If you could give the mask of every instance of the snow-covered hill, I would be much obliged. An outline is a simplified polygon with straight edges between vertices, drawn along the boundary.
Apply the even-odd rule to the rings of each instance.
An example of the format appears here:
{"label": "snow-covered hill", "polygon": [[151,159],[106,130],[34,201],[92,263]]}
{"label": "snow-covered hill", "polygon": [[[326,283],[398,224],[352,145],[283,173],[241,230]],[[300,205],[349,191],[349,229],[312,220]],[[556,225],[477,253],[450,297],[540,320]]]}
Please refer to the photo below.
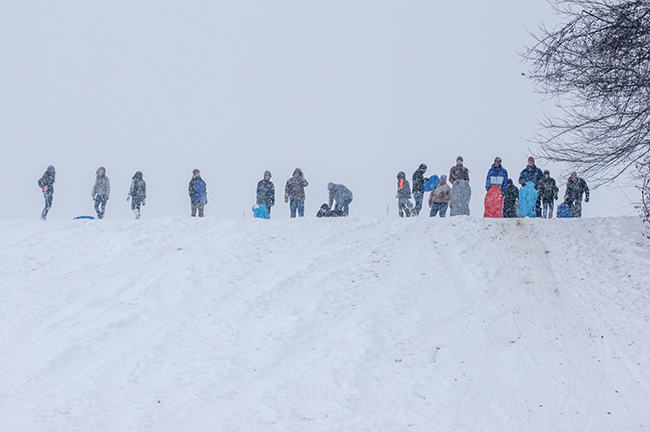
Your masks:
{"label": "snow-covered hill", "polygon": [[174,218],[136,221],[0,221],[1,258],[0,263],[0,414],[3,431],[629,431],[650,429],[650,242],[641,236],[641,223],[635,218],[592,218],[580,220],[488,220],[470,217],[439,219],[356,218],[332,220],[239,220]]}

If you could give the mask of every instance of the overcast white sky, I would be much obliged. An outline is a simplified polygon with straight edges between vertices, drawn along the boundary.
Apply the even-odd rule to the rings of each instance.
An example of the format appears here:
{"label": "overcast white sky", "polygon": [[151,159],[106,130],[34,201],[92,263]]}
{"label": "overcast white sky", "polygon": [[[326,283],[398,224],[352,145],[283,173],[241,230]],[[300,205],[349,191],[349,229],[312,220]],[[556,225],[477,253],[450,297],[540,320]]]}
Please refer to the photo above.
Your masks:
{"label": "overcast white sky", "polygon": [[[125,201],[133,172],[141,170],[149,188],[144,218],[190,214],[187,187],[193,168],[199,168],[208,184],[207,216],[251,217],[250,207],[255,201],[255,187],[266,169],[272,171],[278,200],[273,217],[288,217],[288,207],[282,200],[284,185],[295,167],[302,168],[308,181],[306,212],[311,217],[327,198],[327,182],[345,183],[355,194],[351,215],[396,214],[396,173],[401,170],[410,176],[422,161],[429,166],[429,174],[447,173],[458,155],[463,155],[473,181],[472,215],[482,215],[485,175],[495,156],[499,156],[515,181],[533,147],[526,141],[536,129],[536,119],[552,106],[531,90],[531,83],[520,75],[528,70],[518,55],[530,39],[526,30],[555,20],[545,0],[521,0],[445,2],[431,1],[104,1],[0,1],[0,219],[38,218],[44,202],[36,182],[50,163],[58,172],[50,219],[65,219],[84,214],[94,215],[91,192],[97,167],[105,166],[113,188],[105,218],[131,218],[130,205]],[[636,214],[627,197],[638,200],[634,188],[618,189],[619,184],[592,192],[592,201],[585,205],[585,216]],[[540,164],[562,183],[568,167]]]}

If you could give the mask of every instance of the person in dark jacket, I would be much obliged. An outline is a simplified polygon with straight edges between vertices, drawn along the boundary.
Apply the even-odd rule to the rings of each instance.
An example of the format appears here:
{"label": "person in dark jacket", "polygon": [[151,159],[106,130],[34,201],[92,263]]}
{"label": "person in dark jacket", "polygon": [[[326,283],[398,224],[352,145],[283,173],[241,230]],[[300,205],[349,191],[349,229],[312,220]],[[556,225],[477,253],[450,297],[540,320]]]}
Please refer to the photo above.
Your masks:
{"label": "person in dark jacket", "polygon": [[127,202],[131,199],[131,207],[136,219],[140,219],[141,216],[140,211],[140,207],[145,205],[146,195],[146,183],[143,179],[143,175],[141,171],[137,171],[132,178],[130,189],[127,198]]}
{"label": "person in dark jacket", "polygon": [[411,213],[410,207],[412,207],[412,203],[410,203],[411,193],[410,185],[406,178],[406,174],[401,171],[397,175],[398,182],[397,185],[397,192],[396,197],[398,200],[398,211],[400,217],[410,217]]}
{"label": "person in dark jacket", "polygon": [[42,177],[38,180],[38,184],[42,191],[45,201],[45,206],[42,212],[41,216],[41,220],[46,220],[47,215],[52,205],[54,189],[55,175],[56,177],[55,168],[51,165],[49,165]]}
{"label": "person in dark jacket", "polygon": [[582,196],[585,195],[584,202],[589,202],[589,197],[590,191],[584,179],[578,177],[576,172],[572,171],[567,182],[566,191],[564,197],[564,202],[569,206],[571,213],[571,217],[575,217],[580,218],[582,215]]}
{"label": "person in dark jacket", "polygon": [[105,207],[110,195],[110,184],[109,180],[106,176],[106,169],[103,167],[99,167],[96,173],[96,179],[92,191],[92,197],[95,203],[94,207],[97,215],[98,219],[103,219],[105,212]]}
{"label": "person in dark jacket", "polygon": [[424,174],[427,170],[427,165],[422,162],[417,170],[413,173],[412,178],[412,194],[415,200],[415,206],[413,212],[417,217],[421,210],[423,203],[424,189],[424,185],[425,181]]}
{"label": "person in dark jacket", "polygon": [[[536,190],[543,178],[543,174],[542,170],[535,165],[535,161],[534,157],[530,156],[527,161],[527,165],[521,173],[518,180],[520,185],[524,187],[527,182],[534,182]],[[537,199],[535,206],[535,213],[536,217],[542,217],[541,201],[541,197],[539,193]]]}
{"label": "person in dark jacket", "polygon": [[341,210],[335,210],[337,209],[332,210],[328,204],[324,203],[325,204],[322,204],[319,210],[316,215],[318,218],[329,217],[339,217],[344,216]]}
{"label": "person in dark jacket", "polygon": [[275,203],[275,191],[274,184],[270,180],[272,176],[270,171],[266,170],[264,174],[264,178],[258,182],[257,186],[256,195],[256,203],[262,205],[266,206],[270,216],[271,208]]}
{"label": "person in dark jacket", "polygon": [[207,184],[201,177],[200,171],[197,169],[193,169],[193,177],[189,183],[188,190],[191,201],[191,216],[195,218],[198,210],[198,217],[204,217],[204,209],[208,202],[207,197]]}
{"label": "person in dark jacket", "polygon": [[304,188],[308,186],[308,181],[304,178],[304,174],[300,168],[296,168],[293,173],[292,177],[288,179],[286,183],[284,196],[285,202],[289,202],[290,206],[290,217],[295,218],[297,212],[299,217],[304,217],[304,204],[306,197]]}
{"label": "person in dark jacket", "polygon": [[488,171],[486,179],[486,183],[485,187],[487,192],[493,186],[498,186],[501,190],[503,194],[507,188],[508,178],[508,173],[506,169],[502,165],[502,161],[500,157],[495,157],[494,163]]}
{"label": "person in dark jacket", "polygon": [[545,169],[543,173],[544,177],[538,186],[538,196],[541,197],[542,203],[542,218],[552,218],[554,206],[554,201],[558,199],[558,188],[554,179],[550,175],[550,171]]}
{"label": "person in dark jacket", "polygon": [[507,183],[507,187],[504,194],[503,209],[503,218],[517,218],[517,202],[519,194],[519,190],[514,183],[512,179],[508,179]]}
{"label": "person in dark jacket", "polygon": [[329,193],[329,200],[328,207],[332,208],[334,201],[335,203],[332,211],[339,212],[342,217],[347,217],[349,213],[349,205],[353,199],[353,195],[351,191],[345,186],[341,184],[334,184],[333,182],[329,182],[327,186]]}
{"label": "person in dark jacket", "polygon": [[458,156],[456,159],[456,164],[450,169],[449,176],[449,183],[453,186],[454,184],[458,184],[462,181],[464,181],[466,185],[469,185],[469,175],[468,170],[463,164],[464,161],[462,156]]}

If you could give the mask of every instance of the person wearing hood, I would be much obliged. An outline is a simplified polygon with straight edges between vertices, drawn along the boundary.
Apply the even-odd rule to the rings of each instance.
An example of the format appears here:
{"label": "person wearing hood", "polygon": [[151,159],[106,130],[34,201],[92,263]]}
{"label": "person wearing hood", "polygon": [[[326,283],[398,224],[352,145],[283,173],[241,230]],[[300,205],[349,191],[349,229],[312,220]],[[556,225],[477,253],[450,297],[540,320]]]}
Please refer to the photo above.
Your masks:
{"label": "person wearing hood", "polygon": [[430,217],[435,217],[439,211],[441,219],[446,216],[446,211],[451,200],[451,188],[446,181],[447,180],[447,176],[443,174],[440,179],[440,182],[436,188],[430,192],[428,203],[430,208]]}
{"label": "person wearing hood", "polygon": [[92,197],[95,203],[94,207],[97,215],[97,219],[103,219],[105,212],[105,207],[110,195],[110,183],[108,178],[106,175],[106,169],[103,167],[99,167],[96,173],[95,183],[92,190]]}
{"label": "person wearing hood", "polygon": [[538,186],[538,191],[542,201],[542,218],[552,218],[554,206],[554,201],[558,199],[558,192],[559,190],[554,179],[550,175],[550,170],[544,170],[542,179]]}
{"label": "person wearing hood", "polygon": [[571,213],[571,217],[576,218],[580,218],[582,215],[582,196],[585,195],[584,202],[589,202],[590,191],[585,180],[578,177],[576,172],[572,171],[567,182],[566,191],[564,197],[564,202],[569,206]]}
{"label": "person wearing hood", "polygon": [[207,197],[207,185],[201,176],[200,170],[194,168],[193,173],[193,177],[189,183],[188,190],[191,201],[191,217],[196,217],[197,211],[199,217],[204,217],[204,209],[208,202]]}
{"label": "person wearing hood", "polygon": [[427,170],[427,165],[422,162],[417,170],[413,173],[412,178],[412,193],[415,200],[415,205],[413,211],[413,213],[417,216],[421,210],[423,203],[424,189],[424,185],[425,181],[424,174]]}
{"label": "person wearing hood", "polygon": [[[411,191],[409,183],[406,179],[406,174],[401,171],[397,175],[397,192],[396,197],[398,200],[398,211],[400,217],[410,217],[411,211],[409,207],[409,200],[411,197]],[[410,203],[411,208],[413,203]]]}
{"label": "person wearing hood", "polygon": [[[536,190],[544,177],[542,170],[535,165],[535,160],[533,156],[530,156],[527,161],[527,165],[521,172],[518,181],[521,186],[525,186],[529,182],[533,182]],[[539,193],[535,206],[535,213],[536,217],[542,217],[541,202],[541,196]]]}
{"label": "person wearing hood", "polygon": [[334,202],[336,202],[332,210],[344,217],[347,217],[349,213],[349,205],[353,199],[353,195],[351,191],[345,186],[341,184],[336,184],[330,181],[327,186],[329,193],[329,198],[328,207],[331,209]]}
{"label": "person wearing hood", "polygon": [[508,173],[506,169],[502,165],[502,161],[500,157],[496,157],[493,164],[489,170],[487,174],[485,187],[487,192],[493,186],[497,186],[501,189],[502,193],[506,190],[508,182]]}
{"label": "person wearing hood", "polygon": [[275,203],[275,191],[274,184],[270,180],[272,176],[270,171],[266,170],[264,174],[264,178],[258,182],[257,186],[256,195],[256,203],[260,205],[264,205],[267,209],[270,216],[271,208]]}
{"label": "person wearing hood", "polygon": [[514,183],[512,179],[508,179],[507,183],[507,187],[504,194],[503,207],[502,211],[503,213],[503,218],[517,218],[517,203],[519,195],[519,190]]}
{"label": "person wearing hood", "polygon": [[450,168],[449,177],[449,182],[453,185],[458,184],[462,181],[464,181],[466,185],[469,185],[469,177],[468,170],[463,164],[464,161],[462,156],[458,156],[456,159],[456,165]]}
{"label": "person wearing hood", "polygon": [[45,201],[45,206],[42,212],[41,216],[41,220],[46,220],[47,215],[52,205],[54,189],[53,185],[55,181],[55,175],[56,177],[55,168],[51,165],[49,165],[42,177],[38,180],[38,184],[42,191]]}
{"label": "person wearing hood", "polygon": [[292,177],[288,179],[286,183],[284,196],[285,202],[289,202],[290,206],[290,217],[295,218],[297,212],[299,217],[304,217],[304,202],[306,198],[304,188],[308,186],[308,181],[304,178],[304,174],[300,168],[296,168],[293,173]]}
{"label": "person wearing hood", "polygon": [[131,207],[136,219],[140,219],[141,216],[140,211],[140,207],[145,205],[146,195],[146,183],[143,179],[143,175],[141,171],[137,171],[132,178],[130,189],[127,198],[127,202],[131,199]]}
{"label": "person wearing hood", "polygon": [[332,210],[328,204],[324,203],[325,204],[322,204],[319,210],[316,215],[316,217],[321,218],[326,217],[324,218],[335,217],[339,217],[343,216],[342,211],[340,210]]}

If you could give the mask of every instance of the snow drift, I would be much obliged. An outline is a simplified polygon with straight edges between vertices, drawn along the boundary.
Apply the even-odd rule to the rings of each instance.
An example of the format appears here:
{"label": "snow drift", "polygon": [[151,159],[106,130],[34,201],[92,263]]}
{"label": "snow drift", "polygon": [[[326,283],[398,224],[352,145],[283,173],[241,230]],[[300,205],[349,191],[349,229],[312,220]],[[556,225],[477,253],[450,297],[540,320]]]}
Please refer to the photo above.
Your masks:
{"label": "snow drift", "polygon": [[642,224],[634,218],[488,220],[469,216],[443,219],[356,218],[321,220],[238,220],[174,218],[134,221],[0,221],[0,236],[3,246],[0,267],[0,418],[6,431],[458,431],[630,431],[650,428],[650,333],[649,320],[650,243],[640,235]]}

